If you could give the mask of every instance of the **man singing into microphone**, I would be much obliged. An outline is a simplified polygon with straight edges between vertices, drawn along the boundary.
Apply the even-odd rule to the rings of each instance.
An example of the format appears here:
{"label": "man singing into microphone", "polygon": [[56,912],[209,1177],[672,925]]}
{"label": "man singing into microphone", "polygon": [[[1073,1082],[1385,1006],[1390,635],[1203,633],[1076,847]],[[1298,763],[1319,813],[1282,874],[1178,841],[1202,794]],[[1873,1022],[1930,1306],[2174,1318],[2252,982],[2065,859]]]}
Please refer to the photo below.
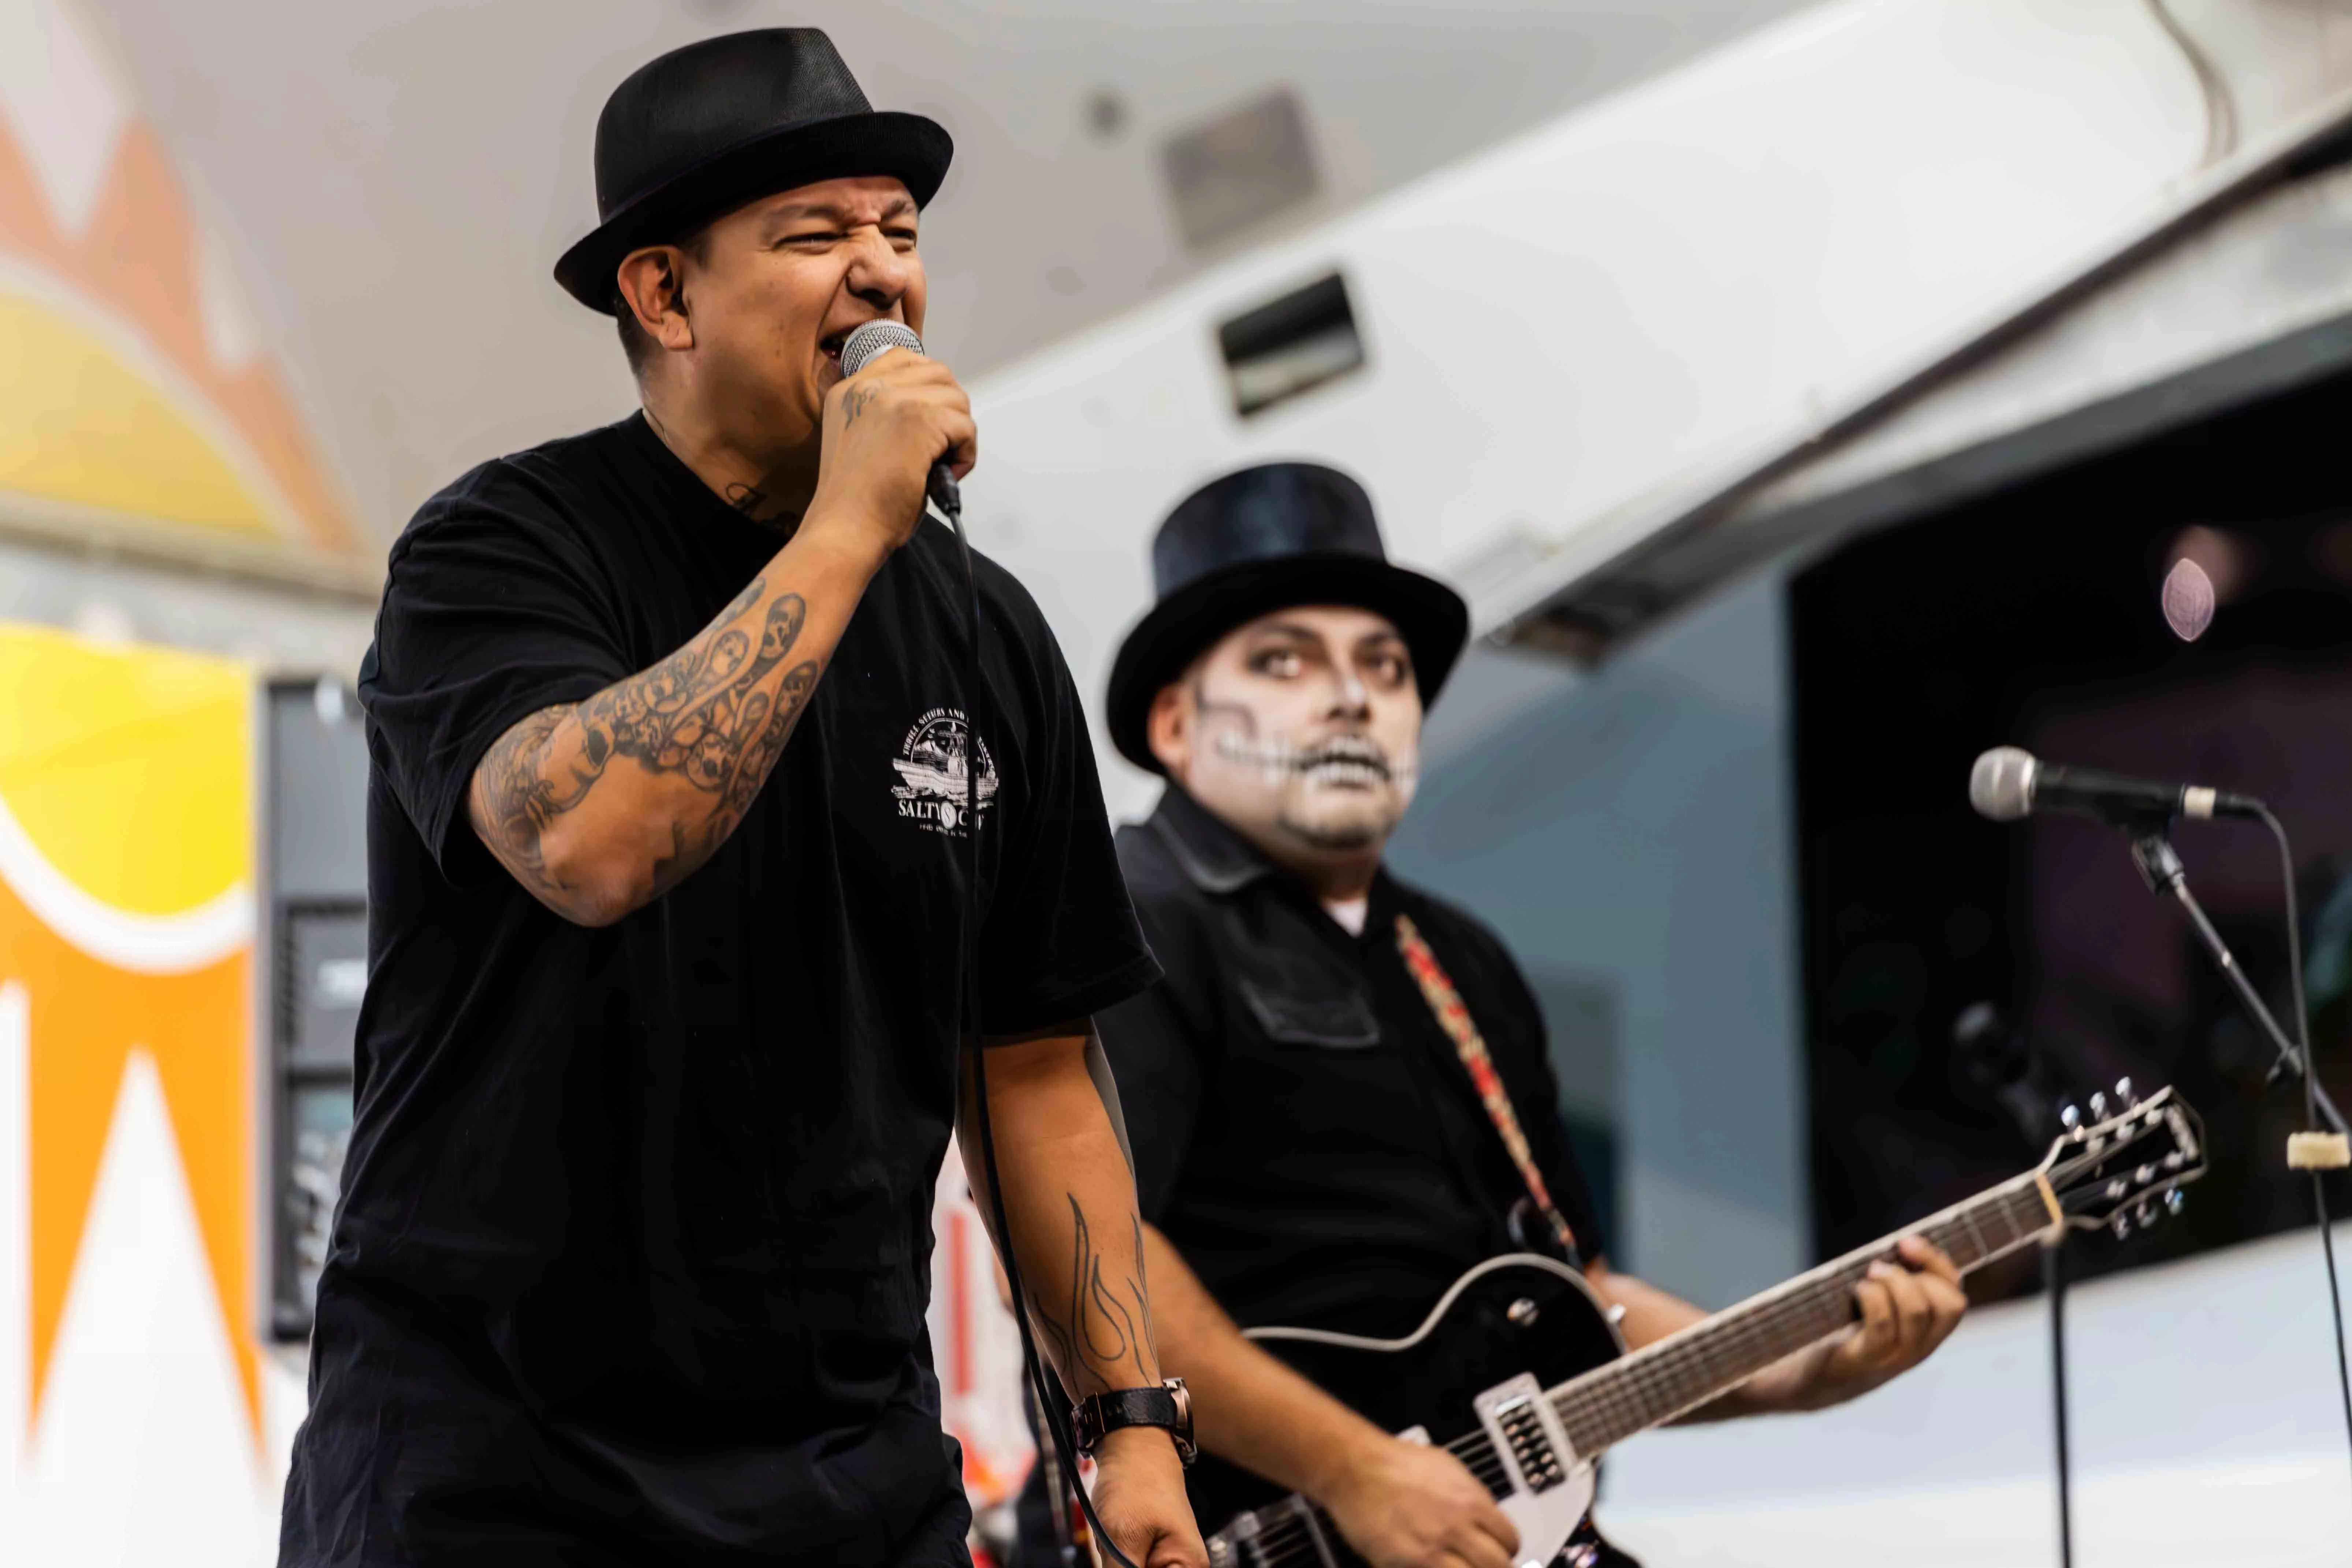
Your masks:
{"label": "man singing into microphone", "polygon": [[822,32],[774,29],[703,42],[655,60],[615,90],[597,126],[598,226],[556,268],[575,299],[617,317],[644,408],[624,423],[485,465],[427,502],[397,542],[362,687],[370,750],[371,974],[359,1032],[356,1118],[283,1519],[283,1564],[963,1564],[969,1519],[924,1332],[931,1194],[951,1128],[972,1106],[960,1084],[958,984],[965,835],[980,835],[979,1010],[1004,1208],[1044,1342],[1077,1395],[1139,1391],[1097,1442],[1099,1510],[1112,1541],[1139,1564],[1203,1563],[1150,1336],[1132,1182],[1087,1060],[1090,1016],[1156,976],[1120,884],[1077,696],[1035,605],[1004,572],[981,562],[982,667],[962,660],[963,569],[949,533],[922,516],[933,461],[970,468],[977,446],[967,398],[944,366],[903,350],[844,380],[839,347],[861,322],[925,321],[917,216],[947,170],[950,138],[929,120],[874,111]]}
{"label": "man singing into microphone", "polygon": [[[1169,781],[1154,816],[1118,833],[1119,858],[1166,979],[1102,1016],[1101,1030],[1129,1117],[1162,1359],[1194,1392],[1202,1448],[1324,1503],[1348,1542],[1377,1568],[1506,1568],[1519,1542],[1511,1525],[1460,1459],[1381,1431],[1243,1338],[1234,1321],[1392,1339],[1413,1331],[1460,1274],[1494,1255],[1535,1249],[1576,1261],[1636,1348],[1698,1320],[1699,1309],[1607,1267],[1560,1121],[1540,1014],[1509,952],[1475,919],[1382,870],[1382,849],[1413,795],[1422,721],[1465,644],[1467,611],[1449,588],[1387,563],[1369,498],[1350,478],[1318,465],[1278,462],[1228,474],[1185,499],[1160,528],[1152,551],[1159,600],[1118,652],[1106,716],[1119,752]],[[1966,1304],[1951,1261],[1916,1237],[1859,1288],[1856,1328],[1763,1372],[1702,1415],[1815,1408],[1850,1398],[1917,1363],[1953,1330]],[[1624,1560],[1589,1542],[1579,1563]]]}

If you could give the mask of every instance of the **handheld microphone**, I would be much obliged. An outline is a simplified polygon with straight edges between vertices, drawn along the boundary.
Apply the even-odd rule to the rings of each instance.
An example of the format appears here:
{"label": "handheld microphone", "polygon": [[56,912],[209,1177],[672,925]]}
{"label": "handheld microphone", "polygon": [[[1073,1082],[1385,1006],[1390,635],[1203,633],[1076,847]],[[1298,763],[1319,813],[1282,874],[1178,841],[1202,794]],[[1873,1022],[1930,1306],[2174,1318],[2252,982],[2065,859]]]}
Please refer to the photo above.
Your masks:
{"label": "handheld microphone", "polygon": [[2054,811],[2095,816],[2117,826],[2135,827],[2162,823],[2173,817],[2210,818],[2219,816],[2259,816],[2265,807],[2254,797],[2202,786],[2157,783],[2083,768],[2071,768],[2045,763],[2016,747],[1995,747],[1980,754],[1970,774],[1969,798],[1977,813],[1993,821],[2011,821]]}
{"label": "handheld microphone", "polygon": [[[845,376],[853,375],[888,349],[901,349],[921,356],[925,352],[920,337],[900,321],[878,320],[862,324],[848,334],[839,353]],[[961,515],[960,487],[944,457],[932,464],[927,487],[929,498],[941,512],[952,517]]]}

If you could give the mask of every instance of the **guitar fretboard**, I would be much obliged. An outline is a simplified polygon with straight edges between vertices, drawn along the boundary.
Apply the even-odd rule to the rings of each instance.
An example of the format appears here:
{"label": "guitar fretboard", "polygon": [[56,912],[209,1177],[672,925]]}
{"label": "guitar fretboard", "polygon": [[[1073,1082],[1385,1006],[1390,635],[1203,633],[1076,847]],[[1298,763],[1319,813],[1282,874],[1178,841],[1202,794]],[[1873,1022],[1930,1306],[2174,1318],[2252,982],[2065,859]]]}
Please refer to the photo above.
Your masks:
{"label": "guitar fretboard", "polygon": [[[1784,1356],[1817,1342],[1854,1320],[1853,1290],[1874,1261],[1895,1258],[1898,1237],[1888,1236],[1549,1392],[1574,1451],[1588,1458],[1636,1434],[1705,1405]],[[2016,1249],[2050,1229],[2053,1215],[2036,1176],[2028,1173],[1899,1233],[1921,1235],[1942,1248],[1964,1273]]]}

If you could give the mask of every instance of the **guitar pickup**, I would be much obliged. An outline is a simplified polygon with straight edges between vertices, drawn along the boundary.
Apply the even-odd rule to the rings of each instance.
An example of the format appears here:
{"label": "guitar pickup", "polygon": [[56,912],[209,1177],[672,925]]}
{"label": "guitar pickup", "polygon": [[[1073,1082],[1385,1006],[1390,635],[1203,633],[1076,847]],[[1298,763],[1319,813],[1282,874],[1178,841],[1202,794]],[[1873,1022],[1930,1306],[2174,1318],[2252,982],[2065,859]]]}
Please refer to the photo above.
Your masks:
{"label": "guitar pickup", "polygon": [[1557,1422],[1534,1378],[1524,1376],[1480,1394],[1475,1404],[1496,1450],[1507,1459],[1525,1492],[1538,1495],[1565,1483],[1574,1458],[1559,1431]]}

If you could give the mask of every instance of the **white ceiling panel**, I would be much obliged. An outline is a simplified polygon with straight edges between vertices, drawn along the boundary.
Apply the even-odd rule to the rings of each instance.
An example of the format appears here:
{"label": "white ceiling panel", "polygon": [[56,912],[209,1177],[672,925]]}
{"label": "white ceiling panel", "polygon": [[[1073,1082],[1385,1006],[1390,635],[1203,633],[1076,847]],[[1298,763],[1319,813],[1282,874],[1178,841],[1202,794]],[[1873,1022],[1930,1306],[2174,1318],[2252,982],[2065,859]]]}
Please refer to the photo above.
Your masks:
{"label": "white ceiling panel", "polygon": [[[637,63],[692,37],[753,26],[819,24],[831,31],[877,104],[932,113],[957,136],[959,161],[927,224],[934,347],[973,375],[1163,291],[1221,256],[1311,224],[1801,7],[1801,1],[1437,0],[1352,5],[1341,0],[872,0],[858,5],[785,6],[757,0],[394,0],[372,5],[272,0],[80,0],[142,114],[158,127],[215,231],[261,345],[278,361],[360,514],[387,536],[426,495],[482,458],[615,416],[633,402],[610,326],[570,303],[547,276],[554,257],[593,222],[590,144],[604,95]],[[1160,147],[1167,138],[1286,85],[1302,103],[1319,186],[1314,198],[1202,254],[1184,247],[1161,179]]]}

